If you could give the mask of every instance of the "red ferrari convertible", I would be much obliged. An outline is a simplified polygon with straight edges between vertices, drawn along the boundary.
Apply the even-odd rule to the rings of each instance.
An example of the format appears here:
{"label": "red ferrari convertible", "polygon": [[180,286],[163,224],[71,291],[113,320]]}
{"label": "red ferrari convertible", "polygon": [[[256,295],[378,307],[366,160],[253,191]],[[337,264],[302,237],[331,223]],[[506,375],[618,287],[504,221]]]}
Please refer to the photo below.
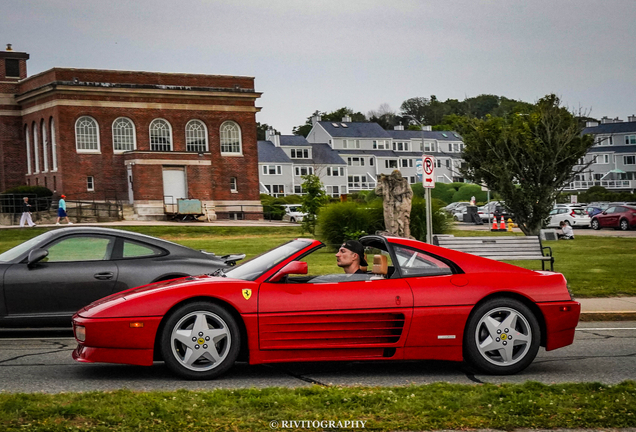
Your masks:
{"label": "red ferrari convertible", "polygon": [[276,362],[433,359],[468,362],[483,373],[510,374],[521,371],[533,361],[541,345],[550,350],[572,344],[581,304],[572,300],[562,273],[535,271],[403,238],[368,236],[361,238],[370,267],[365,274],[346,275],[334,264],[333,274],[321,274],[315,252],[325,245],[313,239],[293,240],[226,272],[156,283],[124,291],[95,302],[79,311],[73,318],[74,335],[79,343],[72,356],[79,362],[104,362],[146,365],[162,359],[174,373],[188,379],[209,379],[225,373],[239,357],[253,364]]}

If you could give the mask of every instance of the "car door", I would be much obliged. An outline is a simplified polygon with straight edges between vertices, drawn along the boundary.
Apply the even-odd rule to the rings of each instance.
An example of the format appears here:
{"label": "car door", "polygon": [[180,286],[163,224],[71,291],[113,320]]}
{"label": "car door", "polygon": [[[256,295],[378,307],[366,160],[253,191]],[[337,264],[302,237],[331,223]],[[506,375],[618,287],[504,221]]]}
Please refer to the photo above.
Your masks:
{"label": "car door", "polygon": [[[341,269],[336,269],[339,273],[305,277],[296,282],[292,277],[278,283],[263,282],[259,289],[259,346],[261,350],[333,350],[340,349],[343,356],[351,355],[349,349],[373,348],[380,358],[386,348],[399,347],[403,345],[407,335],[413,306],[411,289],[405,280],[367,274],[344,275]],[[310,274],[314,264],[308,257],[302,260],[308,262]],[[330,253],[329,260],[334,258]],[[366,351],[371,356],[372,351]]]}
{"label": "car door", "polygon": [[414,302],[413,318],[409,335],[406,345],[407,349],[414,353],[414,357],[423,356],[430,358],[435,358],[437,352],[443,355],[445,349],[461,346],[464,327],[472,306],[466,302],[471,289],[468,278],[452,263],[443,258],[420,250],[405,246],[394,245],[393,249],[404,279],[412,289]]}
{"label": "car door", "polygon": [[607,209],[602,213],[597,215],[598,220],[601,227],[613,227],[614,225],[612,221],[614,218],[614,213],[616,209],[616,207],[610,207]]}
{"label": "car door", "polygon": [[30,267],[24,262],[11,265],[5,274],[4,283],[7,316],[70,316],[78,310],[96,300],[112,293],[118,276],[117,268],[110,258],[115,241],[114,237],[104,235],[82,234],[72,234],[57,239],[42,248],[48,251],[48,256],[36,264]]}
{"label": "car door", "polygon": [[548,222],[548,227],[559,226],[559,222],[557,214],[558,214],[559,209],[552,209],[549,214],[550,218]]}

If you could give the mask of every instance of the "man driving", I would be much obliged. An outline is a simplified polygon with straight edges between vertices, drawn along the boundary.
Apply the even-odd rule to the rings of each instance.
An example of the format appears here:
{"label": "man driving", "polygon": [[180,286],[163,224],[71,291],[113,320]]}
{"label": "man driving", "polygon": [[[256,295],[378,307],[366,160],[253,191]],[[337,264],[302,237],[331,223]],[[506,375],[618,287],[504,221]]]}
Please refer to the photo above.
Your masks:
{"label": "man driving", "polygon": [[359,267],[364,267],[368,266],[364,256],[364,246],[359,241],[353,240],[348,240],[342,244],[335,256],[337,260],[337,265],[342,268],[346,274],[367,274]]}

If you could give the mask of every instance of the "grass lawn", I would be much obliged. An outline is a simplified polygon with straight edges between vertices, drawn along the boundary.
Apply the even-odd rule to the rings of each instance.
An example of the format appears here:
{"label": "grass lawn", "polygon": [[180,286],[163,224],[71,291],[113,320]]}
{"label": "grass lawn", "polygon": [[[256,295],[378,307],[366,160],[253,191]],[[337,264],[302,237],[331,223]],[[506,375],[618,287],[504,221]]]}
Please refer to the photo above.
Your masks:
{"label": "grass lawn", "polygon": [[[487,429],[510,430],[518,428],[538,429],[569,428],[628,428],[636,426],[636,385],[633,381],[611,386],[596,383],[580,384],[546,385],[537,383],[491,385],[461,385],[442,383],[426,385],[385,388],[379,387],[327,387],[246,389],[203,391],[151,392],[140,393],[123,390],[110,392],[69,393],[56,395],[36,394],[0,394],[0,430],[52,431],[72,430],[109,431],[151,430],[164,431],[246,431],[287,430],[335,430],[337,422],[342,422],[341,430],[445,430]],[[334,421],[334,428],[323,422]],[[348,422],[358,421],[356,428]]]}
{"label": "grass lawn", "polygon": [[[636,296],[636,279],[633,275],[631,266],[636,260],[636,238],[586,236],[578,233],[574,241],[546,241],[543,245],[552,247],[555,260],[555,270],[564,274],[576,297]],[[204,249],[218,254],[237,253],[246,253],[248,258],[255,256],[293,238],[310,236],[295,227],[194,227],[174,225],[175,226],[149,226],[121,227],[125,229],[162,238],[196,249]],[[45,228],[0,230],[0,253],[46,230]],[[312,256],[313,260],[310,264],[310,273],[315,274],[334,271],[335,266],[335,252],[326,248]],[[512,235],[508,233],[497,233],[455,230],[450,233],[459,236]],[[512,264],[531,269],[541,269],[540,261],[513,261]]]}

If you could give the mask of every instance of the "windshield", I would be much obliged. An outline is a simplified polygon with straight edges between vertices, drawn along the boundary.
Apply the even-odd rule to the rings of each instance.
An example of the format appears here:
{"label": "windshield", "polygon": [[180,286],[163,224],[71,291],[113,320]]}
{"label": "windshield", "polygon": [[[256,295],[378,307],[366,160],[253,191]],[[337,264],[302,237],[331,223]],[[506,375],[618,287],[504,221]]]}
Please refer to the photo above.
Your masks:
{"label": "windshield", "polygon": [[0,262],[9,262],[14,260],[25,253],[35,248],[39,244],[47,239],[53,235],[49,232],[35,237],[1,254],[0,255]]}
{"label": "windshield", "polygon": [[226,273],[227,277],[238,279],[253,281],[263,274],[288,257],[310,245],[312,242],[305,240],[293,240],[274,249],[253,258],[232,269]]}

